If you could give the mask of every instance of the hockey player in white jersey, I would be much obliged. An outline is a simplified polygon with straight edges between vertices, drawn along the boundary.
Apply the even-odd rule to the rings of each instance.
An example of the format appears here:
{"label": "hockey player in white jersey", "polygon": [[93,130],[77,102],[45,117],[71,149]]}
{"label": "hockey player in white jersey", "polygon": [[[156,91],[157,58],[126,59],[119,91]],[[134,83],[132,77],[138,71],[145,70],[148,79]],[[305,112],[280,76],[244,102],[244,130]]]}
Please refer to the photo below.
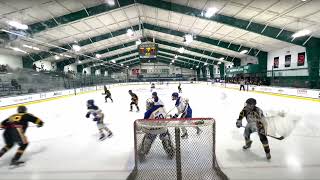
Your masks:
{"label": "hockey player in white jersey", "polygon": [[[142,130],[145,134],[143,138],[143,140],[140,147],[138,151],[140,161],[144,161],[146,156],[149,152],[152,145],[152,144],[158,135],[162,143],[164,149],[170,159],[173,159],[174,155],[174,148],[171,140],[171,136],[169,133],[168,129],[164,127],[158,128],[156,128],[142,127]],[[164,119],[166,114],[165,110],[164,110],[163,106],[159,105],[155,105],[154,101],[151,99],[147,99],[146,104],[146,110],[147,110],[144,115],[144,119]]]}
{"label": "hockey player in white jersey", "polygon": [[[175,107],[176,107],[178,112],[172,117],[174,118],[178,118],[181,113],[180,119],[181,118],[192,118],[192,110],[189,104],[189,100],[186,98],[181,97],[177,92],[174,92],[172,95],[172,100],[176,101],[175,103]],[[183,127],[180,129],[182,130],[182,134],[181,138],[186,139],[188,138],[187,128]],[[196,128],[198,136],[203,131],[198,127],[197,126],[193,128]]]}
{"label": "hockey player in white jersey", "polygon": [[164,107],[164,103],[160,100],[157,94],[157,92],[153,92],[152,94],[152,98],[154,102],[154,105],[159,105],[163,107]]}
{"label": "hockey player in white jersey", "polygon": [[265,119],[265,117],[262,110],[258,107],[256,107],[256,100],[252,98],[250,98],[246,100],[245,106],[242,111],[241,111],[238,119],[237,120],[236,125],[238,128],[242,127],[242,119],[245,117],[247,121],[247,124],[244,131],[245,144],[242,149],[248,149],[251,147],[252,141],[250,138],[251,133],[256,132],[258,132],[259,137],[262,144],[264,148],[264,150],[266,154],[267,159],[271,159],[270,148],[268,142],[266,128],[267,130],[267,123]]}
{"label": "hockey player in white jersey", "polygon": [[87,107],[88,111],[86,115],[86,118],[89,118],[91,114],[93,117],[93,121],[95,121],[97,122],[97,126],[100,134],[100,140],[104,140],[106,136],[105,135],[103,131],[106,131],[108,133],[107,137],[111,137],[112,135],[112,133],[110,129],[106,127],[106,126],[103,121],[104,117],[104,112],[103,114],[100,108],[94,104],[94,100],[88,100],[87,103]]}

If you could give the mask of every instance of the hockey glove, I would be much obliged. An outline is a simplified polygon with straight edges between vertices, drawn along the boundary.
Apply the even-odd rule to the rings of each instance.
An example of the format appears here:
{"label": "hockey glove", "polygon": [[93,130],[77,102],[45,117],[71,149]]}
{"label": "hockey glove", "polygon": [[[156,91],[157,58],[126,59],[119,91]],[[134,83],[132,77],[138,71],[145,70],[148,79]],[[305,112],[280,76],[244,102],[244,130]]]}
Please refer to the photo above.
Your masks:
{"label": "hockey glove", "polygon": [[44,124],[45,123],[41,121],[37,126],[38,128],[43,126]]}
{"label": "hockey glove", "polygon": [[90,117],[90,113],[87,113],[86,116],[86,118],[89,118]]}
{"label": "hockey glove", "polygon": [[178,118],[178,114],[176,114],[171,118]]}
{"label": "hockey glove", "polygon": [[240,120],[238,119],[236,123],[236,127],[238,128],[242,127],[242,120]]}

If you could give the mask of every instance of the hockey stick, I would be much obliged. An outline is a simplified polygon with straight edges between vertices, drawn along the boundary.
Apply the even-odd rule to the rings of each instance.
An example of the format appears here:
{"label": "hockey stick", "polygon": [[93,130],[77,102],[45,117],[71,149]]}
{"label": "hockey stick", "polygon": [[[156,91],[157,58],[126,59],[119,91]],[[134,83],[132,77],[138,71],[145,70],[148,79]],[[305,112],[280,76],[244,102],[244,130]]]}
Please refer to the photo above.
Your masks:
{"label": "hockey stick", "polygon": [[[267,135],[263,133],[261,133],[258,131],[257,130],[258,133],[263,135],[268,136],[275,139],[279,140],[283,140],[284,138],[284,136],[277,137],[272,135],[268,135],[267,133]],[[246,127],[244,126],[240,126],[244,128]]]}

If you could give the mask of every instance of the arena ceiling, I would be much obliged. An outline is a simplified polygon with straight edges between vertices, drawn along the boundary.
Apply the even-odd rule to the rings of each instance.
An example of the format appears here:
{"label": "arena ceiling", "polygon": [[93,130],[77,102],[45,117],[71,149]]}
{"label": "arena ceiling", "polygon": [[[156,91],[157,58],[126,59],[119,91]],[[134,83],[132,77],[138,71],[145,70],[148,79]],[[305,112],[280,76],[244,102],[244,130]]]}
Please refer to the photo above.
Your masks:
{"label": "arena ceiling", "polygon": [[[27,1],[11,0],[0,1],[0,27],[2,31],[0,36],[4,41],[5,47],[18,47],[21,51],[25,61],[33,62],[38,60],[56,62],[61,66],[77,63],[83,67],[93,67],[117,71],[140,63],[137,48],[136,41],[154,41],[159,44],[159,61],[169,64],[175,59],[174,65],[189,68],[193,68],[216,64],[220,62],[227,63],[234,63],[239,62],[241,58],[248,56],[258,57],[271,51],[295,45],[307,46],[320,38],[320,1],[316,0],[173,0],[55,0],[31,0]],[[28,29],[23,33],[12,30],[8,25],[8,21],[15,21],[28,25]],[[293,33],[306,28],[311,31],[309,35],[297,38],[292,37]],[[185,44],[185,35],[190,35],[194,38],[191,43]],[[81,51],[76,51],[72,48],[74,44],[80,45]],[[182,53],[177,52],[182,46],[186,50]],[[132,29],[133,33],[128,37],[128,29]]]}

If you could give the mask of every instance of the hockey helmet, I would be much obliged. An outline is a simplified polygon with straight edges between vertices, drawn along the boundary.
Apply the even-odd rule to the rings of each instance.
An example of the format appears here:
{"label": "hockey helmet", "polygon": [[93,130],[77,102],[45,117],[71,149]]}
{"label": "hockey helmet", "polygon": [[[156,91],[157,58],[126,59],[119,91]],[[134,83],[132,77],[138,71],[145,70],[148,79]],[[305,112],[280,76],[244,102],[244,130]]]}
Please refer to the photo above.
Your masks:
{"label": "hockey helmet", "polygon": [[175,92],[173,93],[172,94],[172,100],[176,100],[179,96],[180,95],[176,92]]}
{"label": "hockey helmet", "polygon": [[250,98],[246,100],[245,105],[246,108],[253,109],[256,105],[257,102],[256,101],[254,98]]}
{"label": "hockey helmet", "polygon": [[146,100],[146,110],[147,110],[151,109],[154,105],[154,103],[153,99],[150,98]]}
{"label": "hockey helmet", "polygon": [[26,113],[27,111],[27,110],[26,106],[18,106],[17,111],[19,113]]}
{"label": "hockey helmet", "polygon": [[152,95],[153,96],[157,97],[155,96],[157,96],[157,92],[153,92]]}
{"label": "hockey helmet", "polygon": [[90,107],[94,105],[94,100],[91,99],[87,101],[87,107]]}
{"label": "hockey helmet", "polygon": [[127,91],[131,94],[132,92],[132,90]]}

